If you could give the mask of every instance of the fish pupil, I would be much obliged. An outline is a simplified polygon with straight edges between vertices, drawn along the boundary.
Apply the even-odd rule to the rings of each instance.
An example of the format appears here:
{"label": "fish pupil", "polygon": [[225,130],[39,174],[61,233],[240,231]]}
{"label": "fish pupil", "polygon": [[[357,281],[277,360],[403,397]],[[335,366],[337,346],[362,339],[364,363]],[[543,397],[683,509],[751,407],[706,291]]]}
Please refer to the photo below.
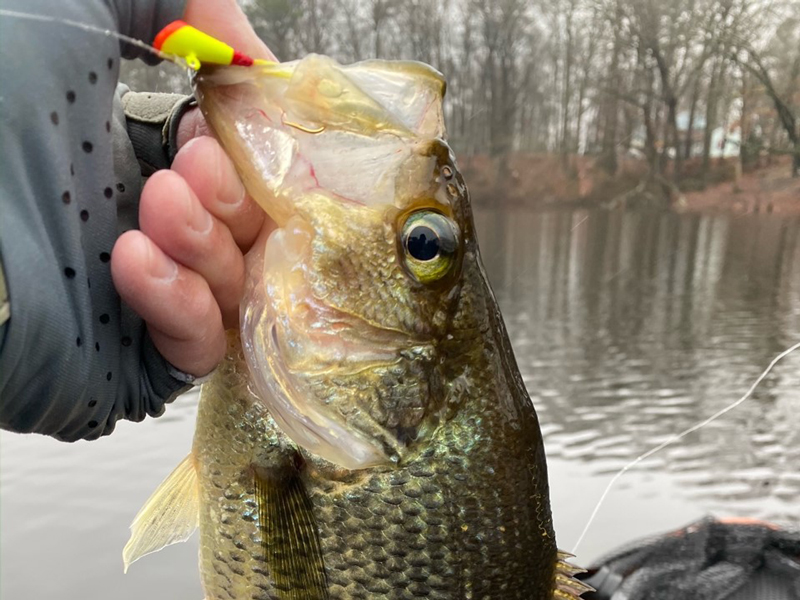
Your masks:
{"label": "fish pupil", "polygon": [[440,250],[440,241],[438,235],[430,228],[424,225],[419,225],[412,230],[408,236],[407,241],[407,250],[412,257],[420,261],[428,261],[437,257]]}

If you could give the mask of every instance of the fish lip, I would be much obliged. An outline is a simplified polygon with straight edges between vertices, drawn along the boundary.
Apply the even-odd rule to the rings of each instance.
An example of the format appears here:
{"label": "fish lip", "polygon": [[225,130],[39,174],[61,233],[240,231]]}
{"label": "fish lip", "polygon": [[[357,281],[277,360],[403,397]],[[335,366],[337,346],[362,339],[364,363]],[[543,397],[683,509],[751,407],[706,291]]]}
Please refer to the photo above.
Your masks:
{"label": "fish lip", "polygon": [[[445,86],[441,74],[420,63],[371,62],[344,67],[326,57],[310,56],[278,67],[291,77],[273,77],[260,67],[245,68],[225,67],[204,69],[194,77],[194,87],[207,121],[236,164],[248,193],[282,229],[288,229],[291,221],[308,210],[321,212],[314,202],[318,196],[337,203],[344,200],[379,211],[396,210],[409,199],[431,192],[434,155],[443,154],[445,145],[430,141],[445,135],[441,101]],[[349,326],[350,337],[307,339],[315,330],[299,331],[298,348],[281,351],[282,335],[293,335],[290,322],[281,323],[281,311],[292,311],[292,291],[279,300],[286,305],[274,306],[269,294],[248,292],[242,304],[242,342],[257,396],[284,412],[282,430],[300,446],[314,452],[314,447],[322,447],[321,457],[352,468],[397,462],[400,451],[392,448],[390,425],[416,425],[418,411],[426,408],[413,386],[402,416],[390,414],[391,419],[358,405],[358,371],[404,359],[414,361],[418,352],[432,364],[436,342],[427,324],[416,325],[407,315],[382,315],[365,308],[374,321],[361,315],[346,315],[351,301],[325,289],[331,280],[317,286],[313,319],[326,315]],[[338,396],[311,389],[334,382],[335,378],[306,381],[294,360],[302,360],[303,344],[310,348],[326,342],[331,345],[316,354],[324,360],[319,372],[343,367],[326,359],[341,356],[357,375],[340,384],[351,389]],[[376,440],[368,423],[364,434],[345,430],[351,408],[388,425]],[[313,405],[323,397],[344,402],[325,413],[323,407]],[[350,456],[341,457],[333,446],[345,440],[354,448]],[[360,177],[341,176],[343,162]],[[263,275],[255,278],[261,288],[270,282]],[[300,280],[299,274],[293,274],[284,285]],[[291,264],[278,262],[275,266],[288,270]],[[302,244],[295,239],[290,245],[296,249]],[[379,390],[379,398],[390,396]]]}
{"label": "fish lip", "polygon": [[[335,335],[331,334],[329,339],[321,342],[343,349],[351,348],[355,353],[345,352],[349,357],[354,354],[364,356],[358,360],[354,361],[352,370],[345,368],[341,361],[333,361],[325,366],[316,370],[308,367],[296,368],[292,365],[285,363],[290,373],[294,374],[313,375],[322,374],[336,370],[340,375],[355,374],[378,365],[391,365],[401,360],[403,352],[423,351],[435,347],[435,342],[431,337],[424,338],[378,324],[362,316],[350,313],[328,304],[317,297],[302,303],[310,307],[319,321],[334,322],[342,326]],[[272,336],[277,348],[281,343],[273,326]],[[348,333],[355,332],[355,335],[342,335],[343,330]]]}

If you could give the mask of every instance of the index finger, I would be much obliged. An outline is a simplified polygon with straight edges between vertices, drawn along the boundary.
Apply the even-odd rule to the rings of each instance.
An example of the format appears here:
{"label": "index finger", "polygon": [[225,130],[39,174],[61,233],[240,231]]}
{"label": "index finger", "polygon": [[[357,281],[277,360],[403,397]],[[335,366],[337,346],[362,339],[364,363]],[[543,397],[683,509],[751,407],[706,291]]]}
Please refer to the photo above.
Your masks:
{"label": "index finger", "polygon": [[275,56],[256,34],[244,13],[235,0],[189,0],[184,11],[184,20],[189,24],[213,36],[252,57],[278,61]]}

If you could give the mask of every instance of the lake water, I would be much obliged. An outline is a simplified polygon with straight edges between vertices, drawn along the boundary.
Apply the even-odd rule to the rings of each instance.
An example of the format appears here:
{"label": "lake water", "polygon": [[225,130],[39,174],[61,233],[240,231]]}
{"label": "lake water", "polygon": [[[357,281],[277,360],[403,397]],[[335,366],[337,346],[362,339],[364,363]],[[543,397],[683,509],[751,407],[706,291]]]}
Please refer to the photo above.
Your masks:
{"label": "lake water", "polygon": [[[678,216],[660,213],[546,212],[506,209],[476,212],[484,261],[502,308],[522,373],[541,418],[549,460],[552,501],[560,547],[571,550],[608,481],[628,461],[741,397],[775,355],[800,340],[800,221],[776,216]],[[4,600],[139,600],[146,598],[202,600],[196,564],[196,541],[170,547],[135,564],[128,575],[122,575],[121,550],[127,539],[127,526],[146,498],[190,449],[197,396],[191,393],[174,403],[162,418],[138,424],[120,423],[114,435],[96,442],[66,445],[38,436],[0,435],[0,596]],[[580,549],[579,561],[585,564],[614,547],[639,536],[674,528],[709,514],[758,517],[800,527],[800,351],[781,361],[749,400],[734,411],[627,473],[612,490]]]}

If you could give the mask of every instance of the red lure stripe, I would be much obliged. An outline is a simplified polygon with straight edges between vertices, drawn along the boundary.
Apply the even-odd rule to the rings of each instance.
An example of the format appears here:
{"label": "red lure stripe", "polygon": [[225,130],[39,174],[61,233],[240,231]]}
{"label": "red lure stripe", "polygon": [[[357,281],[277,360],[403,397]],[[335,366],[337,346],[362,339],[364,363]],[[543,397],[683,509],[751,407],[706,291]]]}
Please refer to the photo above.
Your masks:
{"label": "red lure stripe", "polygon": [[232,65],[245,66],[252,66],[254,62],[252,58],[238,51],[234,50],[233,56],[231,62]]}
{"label": "red lure stripe", "polygon": [[164,43],[173,33],[182,28],[188,26],[188,24],[180,20],[176,20],[166,26],[158,33],[153,42],[153,46],[160,51]]}

